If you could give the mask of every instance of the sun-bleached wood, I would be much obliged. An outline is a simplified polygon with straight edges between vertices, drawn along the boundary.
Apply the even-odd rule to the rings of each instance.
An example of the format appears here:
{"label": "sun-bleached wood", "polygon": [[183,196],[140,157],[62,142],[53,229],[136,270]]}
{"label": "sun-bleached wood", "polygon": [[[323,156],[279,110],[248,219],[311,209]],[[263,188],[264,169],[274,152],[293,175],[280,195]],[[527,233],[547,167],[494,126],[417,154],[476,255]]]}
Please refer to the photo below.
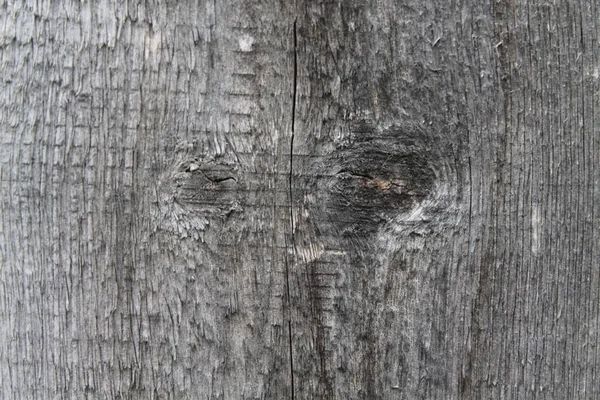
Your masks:
{"label": "sun-bleached wood", "polygon": [[598,227],[600,191],[599,88],[600,81],[599,6],[593,1],[314,1],[0,1],[0,398],[265,399],[598,398],[600,280]]}

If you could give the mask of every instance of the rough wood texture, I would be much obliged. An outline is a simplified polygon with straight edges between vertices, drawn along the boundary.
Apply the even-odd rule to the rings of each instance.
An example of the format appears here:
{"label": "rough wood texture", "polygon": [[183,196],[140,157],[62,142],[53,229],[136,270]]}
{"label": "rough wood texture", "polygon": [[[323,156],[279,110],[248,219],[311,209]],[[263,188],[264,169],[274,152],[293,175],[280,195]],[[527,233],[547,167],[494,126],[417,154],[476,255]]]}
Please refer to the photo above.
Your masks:
{"label": "rough wood texture", "polygon": [[598,111],[600,75],[599,10],[594,1],[345,1],[268,1],[144,2],[130,1],[0,2],[0,218],[0,391],[2,398],[154,398],[233,399],[598,398],[600,283],[598,227],[600,219],[594,205],[600,198]]}

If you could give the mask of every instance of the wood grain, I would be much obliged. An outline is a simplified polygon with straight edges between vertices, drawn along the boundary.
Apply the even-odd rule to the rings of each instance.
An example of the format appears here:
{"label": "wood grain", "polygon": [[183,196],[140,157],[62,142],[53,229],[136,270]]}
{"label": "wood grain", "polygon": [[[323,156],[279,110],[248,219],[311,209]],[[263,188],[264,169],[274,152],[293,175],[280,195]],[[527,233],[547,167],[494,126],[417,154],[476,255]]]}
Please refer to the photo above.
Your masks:
{"label": "wood grain", "polygon": [[599,100],[598,6],[592,1],[330,1],[91,1],[0,2],[0,322],[0,392],[2,398],[181,398],[234,399],[597,398],[599,287],[597,216],[600,182],[597,104]]}

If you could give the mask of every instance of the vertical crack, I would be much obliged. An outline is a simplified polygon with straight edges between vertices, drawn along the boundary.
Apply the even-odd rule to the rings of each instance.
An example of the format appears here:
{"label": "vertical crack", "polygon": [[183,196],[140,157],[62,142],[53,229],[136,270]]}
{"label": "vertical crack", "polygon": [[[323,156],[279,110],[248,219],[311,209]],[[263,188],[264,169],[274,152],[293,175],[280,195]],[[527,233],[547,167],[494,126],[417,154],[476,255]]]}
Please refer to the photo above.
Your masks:
{"label": "vertical crack", "polygon": [[[291,130],[290,155],[289,193],[290,201],[290,206],[293,197],[292,190],[292,182],[293,160],[293,150],[295,131],[296,108],[297,96],[297,24],[294,20],[293,31],[294,60],[293,65],[293,84],[292,107]],[[291,206],[290,209],[291,237],[293,246],[295,244],[294,239],[294,225],[293,210]]]}
{"label": "vertical crack", "polygon": [[[293,28],[293,60],[292,101],[291,124],[290,156],[289,173],[289,200],[291,239],[292,248],[295,249],[294,223],[293,208],[293,188],[292,184],[293,174],[293,151],[295,131],[297,92],[297,21],[294,19]],[[294,400],[295,393],[294,384],[293,346],[292,340],[293,338],[292,330],[291,311],[291,299],[289,277],[289,267],[286,256],[286,285],[289,311],[288,328],[290,374],[291,384],[291,399]]]}
{"label": "vertical crack", "polygon": [[294,386],[294,375],[293,356],[292,339],[292,335],[291,318],[288,322],[289,343],[290,365],[291,387],[291,400],[294,400],[295,393]]}

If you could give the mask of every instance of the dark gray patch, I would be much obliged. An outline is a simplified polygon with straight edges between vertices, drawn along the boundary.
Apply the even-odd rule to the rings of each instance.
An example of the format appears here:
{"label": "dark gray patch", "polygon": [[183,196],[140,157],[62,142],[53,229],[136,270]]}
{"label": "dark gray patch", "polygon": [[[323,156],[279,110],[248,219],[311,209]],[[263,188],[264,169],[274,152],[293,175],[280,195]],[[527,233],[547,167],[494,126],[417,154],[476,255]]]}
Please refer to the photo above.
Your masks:
{"label": "dark gray patch", "polygon": [[191,211],[201,212],[205,215],[226,212],[234,208],[244,200],[239,197],[243,194],[242,186],[236,166],[232,163],[219,160],[203,160],[193,157],[181,163],[174,177],[174,201],[190,207]]}
{"label": "dark gray patch", "polygon": [[395,126],[382,130],[375,127],[368,121],[361,121],[352,127],[352,134],[347,142],[343,143],[327,158],[326,163],[330,166],[331,174],[324,186],[323,195],[323,203],[320,209],[323,218],[328,224],[326,228],[332,233],[353,234],[360,235],[374,232],[384,223],[388,222],[401,213],[409,211],[421,202],[433,191],[436,181],[436,173],[439,157],[435,157],[431,150],[432,140],[427,134],[413,127],[405,127]]}
{"label": "dark gray patch", "polygon": [[175,200],[190,205],[202,208],[219,208],[228,207],[240,201],[238,190],[238,180],[233,169],[227,166],[215,164],[201,164],[196,167],[182,166],[183,171],[176,183],[176,189]]}

